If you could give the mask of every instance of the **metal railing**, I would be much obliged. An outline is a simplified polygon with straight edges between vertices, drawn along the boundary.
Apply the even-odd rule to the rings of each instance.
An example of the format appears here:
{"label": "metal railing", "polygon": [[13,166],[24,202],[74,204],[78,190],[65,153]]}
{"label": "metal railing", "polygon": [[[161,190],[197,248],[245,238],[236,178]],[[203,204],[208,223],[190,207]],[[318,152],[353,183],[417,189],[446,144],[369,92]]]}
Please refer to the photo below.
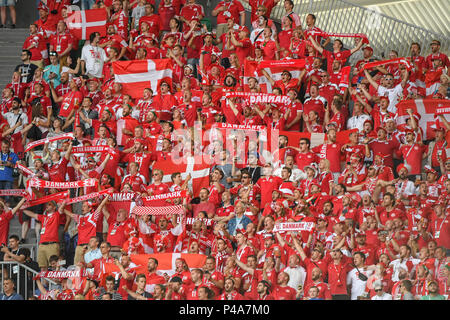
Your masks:
{"label": "metal railing", "polygon": [[[15,283],[15,291],[18,293],[26,300],[35,294],[37,287],[36,282],[32,279],[40,272],[38,272],[27,266],[23,264],[11,261],[4,261],[0,263],[0,268],[1,272],[0,274],[1,286],[0,293],[3,293],[3,282],[5,277],[13,279]],[[59,285],[55,282],[48,279],[44,279],[49,283],[49,291]]]}
{"label": "metal railing", "polygon": [[[430,53],[430,42],[434,39],[441,41],[441,52],[448,54],[450,49],[450,39],[448,36],[433,32],[412,24],[390,17],[380,12],[342,0],[294,0],[294,12],[298,14],[301,19],[302,27],[306,27],[306,17],[309,13],[313,13],[316,17],[316,26],[327,32],[352,33],[363,33],[367,35],[371,45],[374,50],[374,55],[387,58],[390,51],[394,50],[398,51],[399,56],[410,56],[409,48],[412,42],[416,42],[420,44],[422,49],[421,55],[425,56]],[[271,17],[275,22],[280,22],[285,13],[283,2],[281,2],[272,10]],[[340,38],[346,47],[354,47],[354,43],[352,38]],[[249,4],[242,2],[247,10],[250,10]]]}

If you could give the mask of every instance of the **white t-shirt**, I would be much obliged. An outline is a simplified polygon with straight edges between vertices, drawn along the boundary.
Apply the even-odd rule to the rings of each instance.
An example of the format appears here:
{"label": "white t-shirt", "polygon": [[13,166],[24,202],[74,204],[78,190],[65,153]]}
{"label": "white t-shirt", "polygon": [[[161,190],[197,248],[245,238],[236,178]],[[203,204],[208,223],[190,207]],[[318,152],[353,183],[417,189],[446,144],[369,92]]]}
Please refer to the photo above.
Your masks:
{"label": "white t-shirt", "polygon": [[[347,275],[347,285],[351,285],[351,300],[357,300],[357,297],[363,295],[365,291],[367,281],[364,281],[360,280],[358,276],[358,272],[356,268],[353,268]],[[368,277],[372,275],[373,271],[371,270],[365,270],[360,269],[361,273],[367,276]]]}
{"label": "white t-shirt", "polygon": [[371,120],[371,116],[366,114],[362,114],[358,116],[353,116],[348,119],[347,124],[347,129],[349,130],[357,128],[360,131],[358,132],[362,132],[364,127],[364,122],[367,120]]}
{"label": "white t-shirt", "polygon": [[401,83],[399,84],[393,88],[389,89],[385,87],[380,85],[378,88],[377,92],[379,96],[387,96],[389,99],[390,103],[387,109],[390,112],[394,113],[398,112],[396,106],[398,102],[403,95],[403,88],[401,84]]}
{"label": "white t-shirt", "polygon": [[296,290],[297,290],[300,283],[303,287],[306,277],[306,272],[304,268],[300,266],[299,266],[294,268],[288,267],[286,267],[283,271],[287,273],[289,276],[289,282],[286,284],[290,287]]}
{"label": "white t-shirt", "polygon": [[96,78],[101,78],[102,76],[103,65],[107,58],[106,54],[104,50],[98,46],[94,47],[89,44],[83,47],[82,51],[81,60],[85,61],[86,67],[86,73]]}
{"label": "white t-shirt", "polygon": [[376,295],[371,298],[371,300],[392,300],[392,295],[387,293],[384,293],[380,296]]}

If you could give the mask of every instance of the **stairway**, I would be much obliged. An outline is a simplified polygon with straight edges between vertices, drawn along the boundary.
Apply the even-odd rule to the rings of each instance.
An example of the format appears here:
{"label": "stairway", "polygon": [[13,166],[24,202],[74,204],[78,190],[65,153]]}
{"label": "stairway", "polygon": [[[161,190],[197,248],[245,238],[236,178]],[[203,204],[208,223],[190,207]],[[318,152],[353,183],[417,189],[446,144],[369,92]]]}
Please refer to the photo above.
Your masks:
{"label": "stairway", "polygon": [[[11,77],[16,66],[21,63],[20,56],[24,41],[29,34],[28,28],[19,28],[15,29],[3,28],[0,31],[0,90],[3,90],[6,85],[11,82]],[[9,235],[15,234],[21,238],[21,226],[17,214],[10,223],[10,228]],[[27,246],[29,249],[29,244],[35,244],[36,239],[34,230],[30,230],[27,237]]]}
{"label": "stairway", "polygon": [[26,38],[29,34],[29,30],[24,28],[25,29],[16,29],[2,28],[0,32],[0,86],[1,90],[9,83],[11,82],[11,78],[14,70],[17,65],[21,63],[20,56],[23,43]]}

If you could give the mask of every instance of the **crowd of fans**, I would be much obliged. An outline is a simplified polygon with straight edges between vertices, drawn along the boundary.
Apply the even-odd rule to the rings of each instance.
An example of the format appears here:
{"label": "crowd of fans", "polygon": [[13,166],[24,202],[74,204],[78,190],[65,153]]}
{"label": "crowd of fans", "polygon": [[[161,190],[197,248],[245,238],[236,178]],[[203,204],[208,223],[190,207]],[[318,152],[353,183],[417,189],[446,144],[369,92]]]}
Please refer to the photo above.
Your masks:
{"label": "crowd of fans", "polygon": [[[108,17],[106,37],[94,31],[86,41],[75,38],[65,24],[71,0],[49,0],[39,3],[39,20],[29,26],[30,34],[24,42],[21,60],[3,92],[1,106],[1,135],[0,190],[24,188],[26,177],[14,167],[17,162],[29,167],[37,178],[58,182],[98,178],[98,188],[79,188],[77,195],[113,188],[117,192],[132,192],[146,196],[188,189],[188,197],[172,201],[183,204],[187,217],[200,218],[180,233],[177,216],[135,216],[123,210],[113,214],[107,210],[108,197],[72,205],[53,201],[22,210],[25,199],[6,195],[1,203],[0,236],[2,260],[23,262],[30,259],[30,253],[19,246],[28,241],[31,220],[35,224],[39,243],[37,261],[40,270],[87,269],[91,275],[76,286],[66,279],[59,280],[60,288],[51,290],[45,280],[37,279],[34,299],[68,300],[72,299],[265,300],[369,299],[374,300],[436,300],[449,298],[450,223],[448,204],[450,189],[450,160],[447,156],[447,139],[450,125],[441,114],[426,141],[419,123],[420,115],[409,108],[406,124],[397,125],[397,104],[403,99],[449,98],[449,57],[440,51],[440,42],[429,38],[432,53],[424,58],[419,43],[412,43],[408,58],[414,67],[410,71],[402,64],[393,64],[362,71],[365,63],[375,61],[372,48],[356,37],[355,47],[345,51],[341,40],[319,36],[314,14],[309,14],[304,22],[295,12],[292,0],[248,0],[252,19],[248,22],[240,0],[222,0],[214,9],[192,0],[162,0],[156,8],[154,0],[81,0],[81,9],[106,8]],[[235,158],[236,144],[229,150],[213,139],[196,151],[216,158],[210,169],[210,185],[194,195],[180,173],[172,175],[172,183],[162,183],[164,171],[152,169],[156,162],[169,158],[178,141],[173,133],[177,128],[189,130],[197,120],[206,128],[218,122],[249,125],[262,125],[288,132],[327,133],[327,141],[313,148],[309,138],[301,138],[298,145],[290,145],[286,134],[279,134],[279,162],[262,161],[256,141],[247,142],[244,159]],[[306,59],[306,65],[297,79],[284,70],[280,81],[265,73],[274,94],[288,95],[292,103],[285,107],[269,104],[251,105],[237,97],[226,98],[224,93],[242,91],[261,92],[257,77],[250,77],[244,85],[243,68],[246,61],[294,59]],[[147,87],[137,99],[123,93],[121,84],[115,81],[112,63],[121,60],[164,59],[173,60],[172,84],[163,82],[156,92]],[[190,270],[185,260],[178,258],[173,275],[158,274],[158,260],[150,257],[145,274],[136,274],[130,254],[173,252],[207,254],[204,267]],[[314,222],[312,231],[272,231],[279,222]],[[57,140],[24,153],[27,143],[73,131],[74,140]],[[73,146],[102,146],[110,146],[116,153],[73,154]],[[3,299],[17,299],[12,274],[5,271]],[[19,214],[23,234],[8,236],[10,219]],[[269,16],[274,6],[285,6],[280,28]],[[346,145],[336,142],[336,133],[354,128]],[[115,263],[121,271],[116,277],[104,273],[104,263]],[[353,67],[348,84],[340,82],[343,66]],[[31,188],[37,198],[62,190]],[[119,119],[123,129],[122,146],[116,141]],[[149,250],[138,244],[145,238],[154,244]],[[215,21],[205,20],[205,10],[211,10]],[[390,60],[399,56],[393,50],[389,56]],[[181,237],[181,249],[174,249]]]}

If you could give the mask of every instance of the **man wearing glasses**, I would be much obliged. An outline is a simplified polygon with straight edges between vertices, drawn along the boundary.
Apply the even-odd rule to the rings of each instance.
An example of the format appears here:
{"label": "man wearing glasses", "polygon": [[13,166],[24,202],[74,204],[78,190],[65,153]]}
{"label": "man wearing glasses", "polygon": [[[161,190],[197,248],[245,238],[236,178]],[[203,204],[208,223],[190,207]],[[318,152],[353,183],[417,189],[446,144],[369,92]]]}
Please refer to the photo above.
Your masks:
{"label": "man wearing glasses", "polygon": [[387,109],[389,112],[396,113],[397,111],[396,105],[399,101],[399,97],[403,97],[403,90],[407,85],[409,77],[409,74],[405,68],[401,74],[402,80],[398,85],[394,86],[395,82],[393,74],[389,73],[385,74],[383,81],[383,85],[377,83],[365,68],[364,72],[366,77],[369,82],[377,92],[378,96],[388,96],[390,104]]}
{"label": "man wearing glasses", "polygon": [[385,292],[384,292],[382,283],[380,282],[382,281],[376,281],[374,284],[374,291],[377,293],[370,299],[373,300],[392,300],[392,295]]}

